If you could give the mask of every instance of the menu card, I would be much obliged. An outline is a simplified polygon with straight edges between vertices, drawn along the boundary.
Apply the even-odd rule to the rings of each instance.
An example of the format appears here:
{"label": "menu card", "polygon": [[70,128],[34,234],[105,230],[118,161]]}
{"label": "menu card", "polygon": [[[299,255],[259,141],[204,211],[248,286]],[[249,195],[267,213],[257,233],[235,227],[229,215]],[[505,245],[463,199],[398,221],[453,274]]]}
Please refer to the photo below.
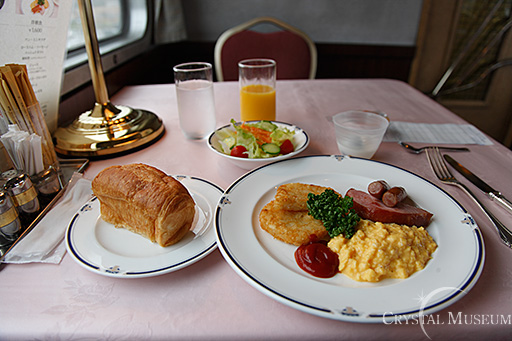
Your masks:
{"label": "menu card", "polygon": [[71,13],[72,1],[56,0],[0,0],[0,39],[2,43],[0,49],[0,66],[13,63],[26,65],[29,79],[40,105],[48,127],[52,133],[57,127],[60,94],[63,72],[63,65],[66,52],[66,46],[68,27]]}

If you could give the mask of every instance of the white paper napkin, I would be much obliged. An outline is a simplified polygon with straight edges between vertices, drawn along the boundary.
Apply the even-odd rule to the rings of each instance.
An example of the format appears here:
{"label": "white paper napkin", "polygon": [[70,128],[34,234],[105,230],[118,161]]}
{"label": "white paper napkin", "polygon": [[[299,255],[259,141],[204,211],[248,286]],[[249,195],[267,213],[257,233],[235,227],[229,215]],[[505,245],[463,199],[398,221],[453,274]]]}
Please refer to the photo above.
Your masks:
{"label": "white paper napkin", "polygon": [[84,178],[82,174],[75,172],[72,177],[62,197],[57,203],[43,218],[5,257],[3,261],[6,263],[30,263],[34,262],[59,264],[63,257],[66,251],[64,238],[67,227],[72,218],[82,205],[88,201],[92,196],[91,181]]}
{"label": "white paper napkin", "polygon": [[0,140],[9,154],[17,169],[22,169],[26,173],[31,176],[43,171],[44,167],[42,153],[42,141],[41,137],[33,133],[31,134],[25,131],[19,129],[18,125],[9,125],[8,132],[0,136]]}
{"label": "white paper napkin", "polygon": [[390,125],[387,130],[383,140],[385,142],[392,142],[401,141],[413,143],[415,142],[422,143],[457,144],[466,144],[493,145],[492,141],[483,133],[474,126],[470,124],[433,124],[391,121]]}

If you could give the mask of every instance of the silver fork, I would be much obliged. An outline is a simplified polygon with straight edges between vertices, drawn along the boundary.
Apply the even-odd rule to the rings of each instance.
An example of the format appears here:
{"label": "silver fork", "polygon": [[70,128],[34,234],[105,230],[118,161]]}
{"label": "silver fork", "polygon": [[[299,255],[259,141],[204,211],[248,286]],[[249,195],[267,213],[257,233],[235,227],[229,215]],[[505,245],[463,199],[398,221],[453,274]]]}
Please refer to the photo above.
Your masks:
{"label": "silver fork", "polygon": [[438,148],[436,147],[426,148],[426,154],[431,167],[434,173],[441,182],[447,184],[456,186],[463,190],[466,194],[474,200],[492,222],[504,244],[511,248],[512,248],[512,232],[488,210],[480,201],[469,189],[469,188],[455,178],[447,167]]}
{"label": "silver fork", "polygon": [[[425,150],[429,148],[431,148],[434,146],[427,146],[419,148],[414,147],[411,145],[402,141],[397,142],[403,147],[412,153],[419,154],[423,152]],[[468,148],[464,147],[436,147],[441,150],[452,151],[464,151],[468,152],[470,151]]]}

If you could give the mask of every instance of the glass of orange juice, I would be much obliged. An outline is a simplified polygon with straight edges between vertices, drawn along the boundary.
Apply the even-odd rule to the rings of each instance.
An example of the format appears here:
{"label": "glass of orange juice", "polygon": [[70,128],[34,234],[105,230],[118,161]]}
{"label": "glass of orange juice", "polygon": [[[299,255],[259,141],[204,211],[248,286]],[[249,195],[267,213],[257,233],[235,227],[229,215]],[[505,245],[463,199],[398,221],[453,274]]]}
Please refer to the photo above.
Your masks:
{"label": "glass of orange juice", "polygon": [[274,121],[276,118],[276,62],[271,59],[247,59],[239,62],[240,107],[241,117],[241,121],[266,120]]}

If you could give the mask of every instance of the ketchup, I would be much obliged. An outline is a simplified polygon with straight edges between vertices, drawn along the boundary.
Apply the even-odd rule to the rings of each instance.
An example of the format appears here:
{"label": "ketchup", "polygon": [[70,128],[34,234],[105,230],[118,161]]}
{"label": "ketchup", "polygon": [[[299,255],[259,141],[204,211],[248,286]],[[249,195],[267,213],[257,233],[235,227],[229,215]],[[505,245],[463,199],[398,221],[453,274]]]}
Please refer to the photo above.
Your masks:
{"label": "ketchup", "polygon": [[295,252],[295,259],[299,267],[306,272],[314,276],[322,278],[328,278],[332,277],[338,273],[339,261],[338,255],[328,248],[326,241],[317,239],[316,235],[312,235],[309,242],[300,246]]}

